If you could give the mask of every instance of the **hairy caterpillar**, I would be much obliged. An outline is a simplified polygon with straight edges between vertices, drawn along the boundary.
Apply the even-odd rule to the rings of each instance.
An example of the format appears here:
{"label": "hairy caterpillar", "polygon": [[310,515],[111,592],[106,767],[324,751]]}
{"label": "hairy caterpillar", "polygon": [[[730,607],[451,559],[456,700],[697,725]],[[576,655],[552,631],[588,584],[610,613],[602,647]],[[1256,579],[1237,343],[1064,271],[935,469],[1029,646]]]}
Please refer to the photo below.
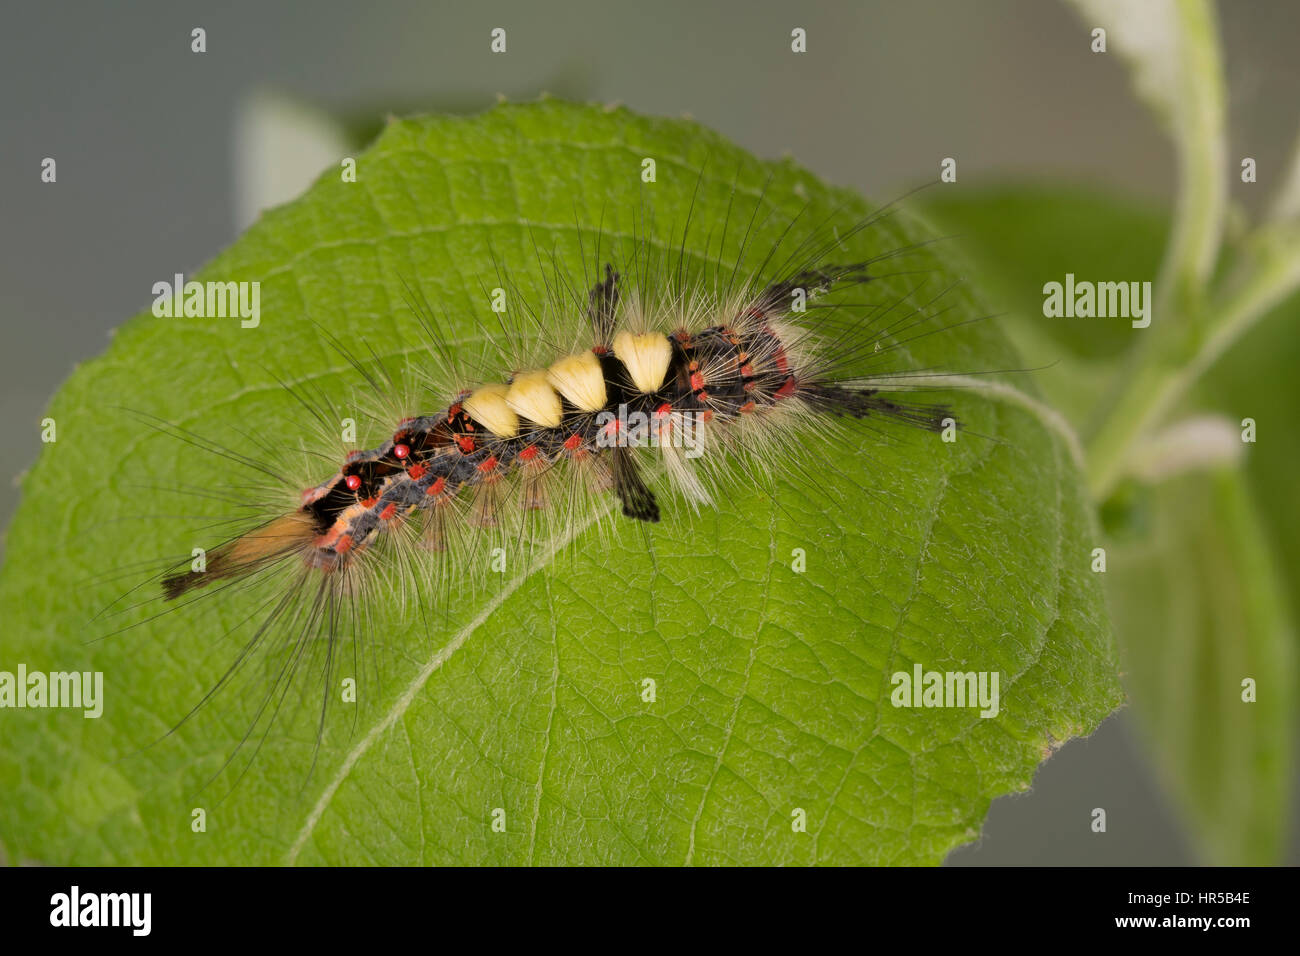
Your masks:
{"label": "hairy caterpillar", "polygon": [[[586,479],[594,488],[614,490],[626,517],[657,523],[660,509],[630,449],[643,441],[663,451],[668,473],[683,497],[700,504],[711,504],[710,493],[678,451],[681,436],[695,453],[716,441],[723,454],[743,452],[750,420],[759,441],[779,441],[781,430],[799,427],[799,419],[817,414],[886,417],[932,431],[940,431],[947,407],[901,402],[834,375],[833,359],[810,347],[809,332],[790,325],[789,295],[870,281],[866,263],[802,271],[755,294],[744,289],[729,303],[688,303],[674,316],[642,316],[647,322],[671,318],[673,332],[629,331],[619,313],[618,272],[606,264],[606,279],[590,291],[594,343],[589,350],[564,356],[546,368],[517,371],[506,384],[485,384],[457,396],[445,411],[402,420],[391,439],[375,449],[351,453],[335,475],[304,493],[301,507],[218,548],[204,572],[188,571],[166,577],[162,584],[169,599],[214,580],[247,574],[270,562],[294,555],[325,576],[344,573],[377,536],[424,512],[427,545],[444,550],[444,528],[459,497],[470,495],[469,520],[477,526],[497,526],[505,509],[541,510],[549,506],[548,482],[564,464],[588,471]],[[628,432],[631,416],[648,423],[648,435]],[[686,322],[705,322],[694,331]]]}
{"label": "hairy caterpillar", "polygon": [[[949,289],[926,290],[926,272],[897,264],[921,247],[904,245],[866,260],[837,258],[843,242],[893,212],[888,206],[838,234],[824,223],[791,243],[796,216],[757,266],[691,275],[681,259],[663,265],[648,242],[634,240],[622,257],[596,257],[600,280],[569,277],[556,268],[547,303],[523,306],[531,320],[489,339],[482,369],[456,368],[441,342],[433,309],[412,284],[406,284],[408,301],[432,342],[412,365],[425,396],[394,398],[402,390],[383,363],[365,363],[334,341],[374,392],[400,410],[371,414],[392,429],[376,446],[330,457],[313,449],[304,481],[170,425],[160,429],[271,476],[278,493],[265,495],[263,516],[209,547],[202,567],[173,566],[160,578],[168,612],[218,596],[258,588],[236,660],[203,700],[221,688],[263,651],[268,651],[264,693],[249,732],[263,720],[267,731],[309,662],[318,665],[323,692],[317,732],[323,728],[346,638],[355,656],[373,634],[367,616],[375,601],[398,600],[427,625],[429,612],[481,587],[495,551],[543,552],[588,514],[606,529],[616,520],[644,528],[659,521],[665,507],[704,509],[736,482],[763,487],[774,472],[796,476],[815,496],[817,471],[843,473],[856,464],[833,462],[837,422],[854,419],[936,432],[959,427],[946,405],[912,400],[907,394],[927,387],[925,369],[897,367],[911,341],[945,330],[941,300]],[[291,389],[325,433],[342,417],[329,398]],[[871,302],[846,301],[844,295],[899,276],[916,280]],[[675,494],[670,506],[654,490],[660,471]],[[624,517],[606,523],[611,497]]]}

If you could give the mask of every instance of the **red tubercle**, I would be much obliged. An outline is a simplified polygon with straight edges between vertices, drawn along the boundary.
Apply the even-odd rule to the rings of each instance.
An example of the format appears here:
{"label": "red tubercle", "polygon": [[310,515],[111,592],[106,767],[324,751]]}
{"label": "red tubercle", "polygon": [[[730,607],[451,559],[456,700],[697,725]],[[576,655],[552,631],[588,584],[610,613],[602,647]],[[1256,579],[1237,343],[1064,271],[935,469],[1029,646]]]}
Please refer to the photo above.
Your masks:
{"label": "red tubercle", "polygon": [[755,374],[752,364],[747,363],[740,366],[740,375],[745,378],[752,378]]}
{"label": "red tubercle", "polygon": [[476,443],[474,438],[466,436],[458,436],[455,440],[458,447],[462,453],[467,455],[473,453],[476,448]]}
{"label": "red tubercle", "polygon": [[407,473],[410,478],[415,481],[421,480],[427,472],[427,468],[425,466],[416,464],[411,466],[408,470]]}
{"label": "red tubercle", "polygon": [[698,372],[693,372],[690,376],[690,383],[691,389],[695,392],[702,393],[705,387],[705,380],[703,374]]}
{"label": "red tubercle", "polygon": [[703,423],[708,423],[712,421],[714,417],[714,412],[708,408],[699,413],[699,420]]}
{"label": "red tubercle", "polygon": [[379,516],[381,520],[391,520],[397,511],[396,503],[390,503],[384,507]]}
{"label": "red tubercle", "polygon": [[334,545],[334,552],[341,554],[348,552],[351,548],[353,544],[353,537],[349,534],[341,534]]}
{"label": "red tubercle", "polygon": [[579,448],[582,443],[582,435],[575,433],[566,438],[563,446],[566,450],[573,451]]}
{"label": "red tubercle", "polygon": [[788,376],[781,386],[774,394],[774,399],[783,399],[788,397],[794,393],[797,389],[798,384],[794,376]]}
{"label": "red tubercle", "polygon": [[442,494],[445,488],[446,482],[445,477],[440,476],[426,489],[425,494],[431,496],[436,496]]}
{"label": "red tubercle", "polygon": [[753,412],[756,406],[754,401],[750,400],[741,405],[738,410],[742,414]]}
{"label": "red tubercle", "polygon": [[361,500],[360,504],[367,509],[373,508],[377,504],[378,500],[377,495]]}
{"label": "red tubercle", "polygon": [[539,451],[536,445],[530,445],[520,451],[518,455],[519,460],[526,462],[530,462],[538,455]]}
{"label": "red tubercle", "polygon": [[360,489],[362,482],[360,475],[352,474],[347,476],[344,480],[346,487],[351,491],[355,492]]}
{"label": "red tubercle", "polygon": [[398,443],[400,444],[395,444],[392,450],[394,456],[400,460],[407,458],[410,453],[410,446],[404,443]]}
{"label": "red tubercle", "polygon": [[591,349],[592,353],[598,356],[606,355],[609,354],[609,348],[604,345],[594,345]]}
{"label": "red tubercle", "polygon": [[667,417],[672,413],[672,407],[671,403],[665,402],[658,407],[654,412],[655,416],[662,418]]}
{"label": "red tubercle", "polygon": [[477,466],[477,470],[482,473],[487,473],[496,469],[498,464],[498,457],[491,455]]}
{"label": "red tubercle", "polygon": [[788,374],[789,370],[789,362],[784,348],[778,348],[773,357],[777,370],[783,374]]}

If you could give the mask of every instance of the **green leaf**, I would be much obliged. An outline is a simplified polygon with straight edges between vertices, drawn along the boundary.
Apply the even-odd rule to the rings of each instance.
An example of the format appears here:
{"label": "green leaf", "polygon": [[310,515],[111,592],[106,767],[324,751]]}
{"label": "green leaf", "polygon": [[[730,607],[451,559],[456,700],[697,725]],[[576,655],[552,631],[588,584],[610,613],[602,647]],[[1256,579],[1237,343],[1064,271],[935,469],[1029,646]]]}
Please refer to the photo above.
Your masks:
{"label": "green leaf", "polygon": [[1295,331],[1295,320],[1300,314],[1300,295],[1292,295],[1216,364],[1194,397],[1200,407],[1221,409],[1235,424],[1253,418],[1257,427],[1257,442],[1248,445],[1247,471],[1254,500],[1264,506],[1268,519],[1264,528],[1272,548],[1280,557],[1279,566],[1289,595],[1300,595],[1300,500],[1294,493],[1295,477],[1300,471],[1300,446],[1290,436],[1291,411],[1300,406],[1300,380],[1293,373],[1300,360],[1300,338]]}
{"label": "green leaf", "polygon": [[[1172,786],[1206,862],[1221,865],[1277,864],[1286,844],[1296,709],[1294,633],[1271,557],[1240,472],[1230,469],[1207,475],[1187,475],[1154,488],[1145,504],[1150,534],[1115,548],[1107,579],[1117,619],[1123,622],[1125,667],[1157,767]],[[1254,681],[1253,701],[1243,700],[1245,680]]]}
{"label": "green leaf", "polygon": [[[475,119],[423,118],[394,122],[360,159],[355,185],[328,174],[298,201],[267,214],[197,278],[261,281],[261,325],[248,330],[233,320],[135,317],[101,358],[80,368],[51,404],[60,431],[27,478],[0,585],[5,668],[103,670],[108,701],[98,721],[63,710],[2,712],[0,838],[11,860],[90,863],[933,863],[976,834],[993,797],[1027,787],[1040,760],[1065,738],[1089,732],[1121,702],[1116,660],[1097,576],[1087,570],[1095,536],[1067,436],[1005,375],[947,395],[969,427],[955,442],[850,423],[835,446],[809,445],[811,475],[775,480],[775,495],[742,485],[700,516],[669,496],[664,522],[649,530],[578,514],[554,556],[507,568],[499,583],[472,593],[454,573],[437,600],[375,603],[364,636],[383,681],[365,683],[353,717],[336,701],[312,770],[318,686],[291,702],[229,797],[232,770],[204,789],[247,729],[259,695],[224,692],[157,744],[232,662],[240,642],[222,635],[256,608],[239,592],[107,637],[92,616],[126,586],[97,576],[210,541],[195,522],[133,518],[176,513],[173,498],[146,487],[228,485],[232,464],[151,430],[110,406],[136,407],[241,450],[300,442],[311,423],[275,378],[320,390],[346,409],[357,376],[320,337],[314,320],[362,354],[416,357],[422,333],[402,301],[402,279],[415,282],[450,324],[451,348],[471,357],[494,321],[485,291],[500,284],[496,262],[507,266],[519,295],[541,302],[553,272],[582,277],[602,222],[606,245],[641,228],[666,256],[683,248],[689,269],[732,267],[741,253],[735,220],[722,254],[717,241],[730,204],[762,204],[742,266],[756,269],[791,217],[851,226],[869,207],[789,163],[763,164],[698,125],[553,102],[499,108]],[[972,709],[901,709],[889,705],[892,673],[926,669],[1000,672],[1000,713],[984,720]],[[1017,367],[1018,358],[994,323],[976,322],[907,344],[908,363],[962,372]],[[948,288],[953,277],[940,246],[912,253],[912,274],[879,280],[880,299]],[[844,256],[866,257],[926,238],[901,212],[845,242]],[[944,296],[950,325],[984,314],[964,287]],[[642,157],[657,159],[657,182],[641,184]],[[193,809],[207,810],[206,832],[192,832]],[[792,570],[795,548],[806,552],[807,572]],[[424,395],[430,413],[450,396]]]}

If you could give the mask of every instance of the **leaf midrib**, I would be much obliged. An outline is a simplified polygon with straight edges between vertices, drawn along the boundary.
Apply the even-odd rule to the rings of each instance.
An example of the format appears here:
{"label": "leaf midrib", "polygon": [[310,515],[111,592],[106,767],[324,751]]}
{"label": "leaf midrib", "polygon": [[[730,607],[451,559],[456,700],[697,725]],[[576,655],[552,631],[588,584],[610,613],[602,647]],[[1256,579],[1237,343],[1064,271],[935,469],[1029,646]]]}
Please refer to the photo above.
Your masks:
{"label": "leaf midrib", "polygon": [[422,687],[480,626],[486,623],[515,591],[537,572],[548,566],[554,557],[575,539],[612,510],[612,502],[602,502],[593,507],[591,515],[583,522],[575,522],[565,534],[558,536],[526,570],[509,581],[484,607],[477,616],[458,632],[451,640],[436,651],[403,693],[348,754],[317,800],[285,857],[285,865],[293,865],[333,798],[356,764],[375,741],[405,713]]}

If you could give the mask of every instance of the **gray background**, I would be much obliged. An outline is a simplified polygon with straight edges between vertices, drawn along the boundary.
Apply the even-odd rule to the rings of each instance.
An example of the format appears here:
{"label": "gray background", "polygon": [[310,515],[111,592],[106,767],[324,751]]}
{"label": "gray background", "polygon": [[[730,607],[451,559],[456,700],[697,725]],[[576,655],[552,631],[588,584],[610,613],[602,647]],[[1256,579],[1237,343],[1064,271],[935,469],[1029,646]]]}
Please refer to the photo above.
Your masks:
{"label": "gray background", "polygon": [[[643,113],[693,116],[763,157],[789,154],[830,181],[891,198],[909,183],[934,178],[940,157],[957,156],[963,181],[1021,175],[1100,183],[1136,195],[1166,200],[1173,190],[1172,151],[1129,92],[1119,58],[1090,54],[1087,30],[1068,8],[1042,0],[963,2],[654,2],[366,3],[18,3],[6,0],[0,32],[0,421],[1,477],[16,476],[40,450],[36,425],[50,396],[79,360],[102,352],[113,327],[151,302],[150,285],[174,272],[190,273],[236,237],[231,129],[240,104],[257,89],[280,89],[357,117],[420,109],[474,111],[491,105],[498,93],[529,100],[543,89],[573,98],[619,101]],[[1072,742],[1043,765],[1030,793],[996,801],[980,843],[954,853],[955,864],[1178,864],[1192,861],[1178,824],[1138,754],[1131,721],[1121,713],[1090,739]],[[1300,4],[1226,3],[1220,13],[1230,84],[1231,156],[1254,155],[1264,176],[1283,162],[1299,121],[1300,75],[1295,53]],[[495,25],[509,29],[509,53],[489,54],[487,33]],[[0,526],[6,524],[18,497],[6,480],[0,493]],[[788,55],[791,27],[808,30],[809,53]],[[1089,833],[1089,810],[1107,807],[1109,833]],[[190,29],[207,28],[208,53],[190,53]],[[58,160],[58,184],[38,181],[44,156]]]}

